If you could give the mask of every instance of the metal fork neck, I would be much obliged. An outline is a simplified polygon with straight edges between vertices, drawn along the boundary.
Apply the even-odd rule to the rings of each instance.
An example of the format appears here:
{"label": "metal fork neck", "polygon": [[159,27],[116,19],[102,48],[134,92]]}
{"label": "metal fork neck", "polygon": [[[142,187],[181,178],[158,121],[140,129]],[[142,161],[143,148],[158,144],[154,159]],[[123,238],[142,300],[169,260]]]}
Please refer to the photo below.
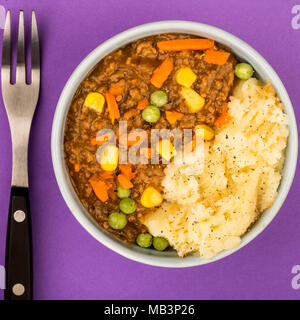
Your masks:
{"label": "metal fork neck", "polygon": [[12,186],[19,187],[28,187],[28,145],[30,130],[30,124],[27,119],[27,121],[21,121],[15,122],[14,120],[10,121],[12,144],[12,154],[13,158],[12,173]]}

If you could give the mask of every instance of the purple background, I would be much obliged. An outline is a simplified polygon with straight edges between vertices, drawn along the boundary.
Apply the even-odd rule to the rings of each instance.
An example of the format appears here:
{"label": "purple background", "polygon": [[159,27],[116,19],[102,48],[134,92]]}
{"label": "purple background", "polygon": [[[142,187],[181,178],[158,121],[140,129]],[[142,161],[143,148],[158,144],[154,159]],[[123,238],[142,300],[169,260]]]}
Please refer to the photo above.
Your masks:
{"label": "purple background", "polygon": [[[29,154],[34,256],[34,288],[36,299],[300,299],[300,290],[292,290],[291,283],[293,266],[300,263],[300,204],[299,189],[300,185],[299,166],[291,191],[277,216],[264,232],[240,251],[220,261],[203,266],[184,269],[169,269],[146,266],[119,256],[96,241],[82,228],[69,211],[61,196],[53,173],[50,150],[50,140],[52,120],[60,93],[70,74],[85,56],[103,41],[124,30],[143,23],[171,19],[191,20],[214,25],[232,33],[249,43],[267,59],[278,73],[286,87],[295,108],[299,120],[300,30],[293,30],[291,26],[291,8],[298,2],[287,0],[208,0],[186,0],[182,1],[168,0],[91,0],[87,1],[71,0],[42,1],[38,0],[1,0],[0,4],[12,10],[15,23],[17,10],[23,9],[28,20],[30,10],[36,9],[42,48],[42,78],[40,99],[33,123]],[[11,152],[9,129],[3,104],[0,100],[0,149],[2,153],[0,165],[0,265],[4,265],[6,227],[10,186]],[[0,289],[0,299],[4,295]]]}

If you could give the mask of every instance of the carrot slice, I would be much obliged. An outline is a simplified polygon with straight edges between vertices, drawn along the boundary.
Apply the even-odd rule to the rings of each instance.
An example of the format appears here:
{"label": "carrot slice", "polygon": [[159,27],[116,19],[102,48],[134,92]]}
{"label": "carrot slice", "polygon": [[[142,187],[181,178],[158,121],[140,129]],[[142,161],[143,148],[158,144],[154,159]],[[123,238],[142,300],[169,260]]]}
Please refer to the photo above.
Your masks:
{"label": "carrot slice", "polygon": [[74,170],[75,172],[79,172],[80,171],[80,167],[79,163],[75,163],[74,166]]}
{"label": "carrot slice", "polygon": [[143,138],[139,137],[141,136],[135,135],[131,133],[132,134],[128,134],[127,140],[127,144],[128,146],[132,146],[138,143],[139,141],[140,143],[142,139],[143,142]]}
{"label": "carrot slice", "polygon": [[216,119],[214,124],[217,126],[222,126],[230,122],[231,118],[231,116],[226,112],[224,113]]}
{"label": "carrot slice", "polygon": [[113,134],[112,133],[108,133],[103,135],[102,135],[95,137],[97,138],[92,138],[91,141],[90,140],[91,145],[101,145],[103,144],[112,138]]}
{"label": "carrot slice", "polygon": [[90,141],[91,145],[94,145],[92,146],[97,145],[97,141],[96,138],[92,138]]}
{"label": "carrot slice", "polygon": [[179,112],[173,111],[168,111],[164,112],[166,113],[166,118],[170,124],[174,124],[177,120],[182,120],[182,119],[184,116],[184,114]]}
{"label": "carrot slice", "polygon": [[115,96],[121,95],[124,91],[124,86],[122,86],[119,84],[115,84],[111,85],[111,86],[109,90],[109,93],[113,94]]}
{"label": "carrot slice", "polygon": [[130,146],[132,146],[138,143],[140,144],[147,138],[147,134],[145,133],[144,132],[141,136],[141,132],[131,132],[128,134],[124,134],[120,136],[119,140],[120,144]]}
{"label": "carrot slice", "polygon": [[132,170],[130,166],[125,164],[120,164],[119,167],[122,173],[123,174],[129,178],[127,179],[131,179],[132,177],[131,178],[132,172]]}
{"label": "carrot slice", "polygon": [[120,114],[118,106],[116,101],[114,95],[109,92],[108,91],[105,95],[108,108],[110,118],[112,122],[113,125],[115,120],[120,118]]}
{"label": "carrot slice", "polygon": [[146,97],[144,98],[138,102],[137,109],[140,110],[144,110],[149,104],[149,102],[147,98]]}
{"label": "carrot slice", "polygon": [[105,202],[108,200],[108,191],[109,187],[102,181],[91,180],[93,179],[89,180],[89,181],[92,187],[95,194],[100,201]]}
{"label": "carrot slice", "polygon": [[135,177],[135,176],[137,173],[137,171],[133,172],[131,167],[128,165],[124,164],[120,164],[119,167],[121,171],[122,174],[124,175],[130,180]]}
{"label": "carrot slice", "polygon": [[230,53],[224,51],[208,50],[204,52],[206,53],[205,54],[203,60],[208,63],[219,65],[224,65],[227,61],[230,55]]}
{"label": "carrot slice", "polygon": [[121,186],[125,189],[128,189],[133,188],[133,185],[129,179],[123,174],[119,174],[118,177],[118,181]]}
{"label": "carrot slice", "polygon": [[214,41],[209,39],[175,39],[177,40],[172,40],[162,41],[158,42],[157,45],[160,50],[168,51],[172,51],[193,50],[203,50],[211,48],[214,46]]}
{"label": "carrot slice", "polygon": [[112,179],[113,177],[114,171],[104,171],[100,173],[101,178],[103,178],[105,180]]}
{"label": "carrot slice", "polygon": [[155,87],[160,88],[167,79],[173,69],[173,61],[168,56],[161,64],[161,65],[156,68],[153,72],[152,77],[150,80],[150,81]]}

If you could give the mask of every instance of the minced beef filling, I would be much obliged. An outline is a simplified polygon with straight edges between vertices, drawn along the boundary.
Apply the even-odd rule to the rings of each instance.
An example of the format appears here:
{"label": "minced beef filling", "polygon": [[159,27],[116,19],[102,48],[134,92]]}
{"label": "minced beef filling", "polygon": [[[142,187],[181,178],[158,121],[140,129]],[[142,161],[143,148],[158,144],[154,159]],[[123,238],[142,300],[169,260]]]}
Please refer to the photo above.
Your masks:
{"label": "minced beef filling", "polygon": [[[161,34],[136,41],[110,54],[100,61],[93,70],[80,85],[76,92],[68,113],[65,130],[64,144],[66,164],[68,168],[71,181],[78,196],[83,205],[99,224],[104,228],[128,243],[135,243],[136,235],[147,230],[140,221],[141,217],[150,210],[140,205],[140,198],[143,190],[150,185],[162,192],[161,182],[164,176],[164,164],[157,165],[145,164],[132,165],[133,170],[137,170],[137,175],[132,179],[133,186],[131,197],[137,202],[137,210],[129,216],[127,226],[119,231],[109,228],[108,217],[111,212],[118,211],[118,205],[119,201],[115,192],[118,184],[116,171],[112,182],[113,186],[110,191],[110,199],[104,203],[97,198],[92,189],[89,180],[92,176],[102,171],[101,167],[95,157],[98,146],[90,144],[91,138],[96,136],[99,130],[106,128],[115,130],[118,139],[118,121],[113,126],[106,107],[100,115],[83,105],[88,92],[97,92],[104,94],[108,91],[112,84],[121,84],[124,88],[124,92],[116,97],[121,116],[120,120],[127,120],[128,132],[133,129],[140,128],[146,130],[167,128],[190,129],[201,122],[213,126],[215,119],[224,112],[225,106],[234,82],[234,68],[236,61],[232,53],[227,62],[221,66],[204,62],[202,51],[187,50],[174,52],[162,52],[157,49],[156,43],[163,40],[189,38],[193,36],[178,34]],[[138,102],[145,97],[149,99],[150,94],[157,89],[150,83],[153,70],[160,65],[167,56],[172,58],[174,65],[174,69],[161,88],[168,94],[168,103],[163,106],[163,110],[183,112],[184,118],[172,125],[165,119],[165,113],[161,112],[160,120],[154,124],[146,123],[141,116],[141,111],[137,109]],[[190,113],[184,101],[180,95],[180,86],[175,79],[176,71],[182,67],[190,67],[198,77],[191,87],[205,99],[205,104],[202,110],[197,113]],[[76,172],[73,167],[75,163],[80,163],[80,171]],[[219,49],[220,45],[216,44],[214,49]]]}

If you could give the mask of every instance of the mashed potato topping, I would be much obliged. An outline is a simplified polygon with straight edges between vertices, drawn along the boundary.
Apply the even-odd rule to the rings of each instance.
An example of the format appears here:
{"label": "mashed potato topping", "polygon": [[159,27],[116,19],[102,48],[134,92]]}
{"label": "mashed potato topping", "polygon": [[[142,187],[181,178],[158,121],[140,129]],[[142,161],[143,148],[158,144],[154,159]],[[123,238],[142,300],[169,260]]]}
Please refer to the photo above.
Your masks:
{"label": "mashed potato topping", "polygon": [[241,81],[236,87],[228,105],[231,122],[216,131],[215,141],[205,142],[204,169],[200,171],[201,161],[197,161],[195,153],[190,154],[188,164],[178,164],[172,163],[167,166],[163,183],[165,201],[161,207],[146,216],[144,222],[152,235],[165,237],[181,256],[197,251],[204,258],[209,259],[223,250],[234,248],[240,244],[241,237],[255,221],[263,211],[271,206],[275,199],[280,181],[285,149],[288,135],[288,118],[283,110],[283,106],[270,84],[264,86],[256,79],[252,78],[246,81]]}

